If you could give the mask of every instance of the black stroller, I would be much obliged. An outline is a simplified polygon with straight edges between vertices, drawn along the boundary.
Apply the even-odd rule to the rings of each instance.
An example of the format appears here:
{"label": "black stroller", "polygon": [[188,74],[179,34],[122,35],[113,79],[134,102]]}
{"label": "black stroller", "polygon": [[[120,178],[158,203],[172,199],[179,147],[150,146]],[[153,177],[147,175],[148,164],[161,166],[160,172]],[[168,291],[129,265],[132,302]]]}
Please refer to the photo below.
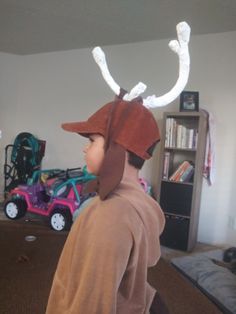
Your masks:
{"label": "black stroller", "polygon": [[35,170],[40,169],[41,165],[42,158],[44,157],[46,142],[38,139],[30,133],[25,132],[19,133],[15,139],[14,144],[10,144],[5,147],[5,153],[4,176],[4,194],[6,198],[7,193],[18,185],[27,183],[28,178],[30,178]]}

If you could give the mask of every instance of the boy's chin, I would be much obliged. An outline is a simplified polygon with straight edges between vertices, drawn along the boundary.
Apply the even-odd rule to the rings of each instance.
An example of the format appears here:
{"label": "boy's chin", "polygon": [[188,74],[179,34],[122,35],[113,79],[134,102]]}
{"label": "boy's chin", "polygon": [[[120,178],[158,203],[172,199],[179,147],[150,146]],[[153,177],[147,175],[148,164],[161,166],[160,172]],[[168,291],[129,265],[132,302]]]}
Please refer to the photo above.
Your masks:
{"label": "boy's chin", "polygon": [[87,168],[86,169],[89,174],[96,176],[98,175],[98,172],[93,169],[92,169],[87,166]]}

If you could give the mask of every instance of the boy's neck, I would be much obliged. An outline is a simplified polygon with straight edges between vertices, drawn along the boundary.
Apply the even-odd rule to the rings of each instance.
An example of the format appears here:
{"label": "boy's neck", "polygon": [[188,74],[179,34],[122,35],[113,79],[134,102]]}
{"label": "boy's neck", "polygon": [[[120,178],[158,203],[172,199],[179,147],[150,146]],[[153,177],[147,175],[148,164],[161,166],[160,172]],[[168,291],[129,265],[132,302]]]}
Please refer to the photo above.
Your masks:
{"label": "boy's neck", "polygon": [[139,179],[139,170],[137,169],[133,166],[129,164],[128,159],[128,154],[126,151],[126,155],[125,164],[123,178],[134,179],[132,180],[138,181]]}

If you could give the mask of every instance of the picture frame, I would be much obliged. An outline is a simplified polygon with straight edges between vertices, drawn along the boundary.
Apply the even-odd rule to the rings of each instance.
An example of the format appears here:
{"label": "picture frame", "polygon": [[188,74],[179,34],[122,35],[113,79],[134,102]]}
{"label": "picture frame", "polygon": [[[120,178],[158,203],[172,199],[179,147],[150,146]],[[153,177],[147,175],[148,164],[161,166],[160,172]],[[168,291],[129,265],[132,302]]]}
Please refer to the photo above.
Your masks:
{"label": "picture frame", "polygon": [[183,91],[180,95],[180,111],[184,111],[186,112],[191,111],[189,112],[195,111],[199,111],[199,92],[193,91]]}

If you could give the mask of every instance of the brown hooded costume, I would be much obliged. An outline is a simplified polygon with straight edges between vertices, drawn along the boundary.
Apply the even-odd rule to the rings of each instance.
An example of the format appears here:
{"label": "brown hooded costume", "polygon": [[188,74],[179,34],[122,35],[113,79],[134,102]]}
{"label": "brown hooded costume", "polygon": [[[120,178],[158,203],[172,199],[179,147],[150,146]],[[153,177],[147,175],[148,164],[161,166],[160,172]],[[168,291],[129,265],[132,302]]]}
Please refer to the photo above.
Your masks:
{"label": "brown hooded costume", "polygon": [[[154,118],[147,108],[153,108],[166,105],[178,97],[186,85],[189,76],[190,62],[188,47],[190,36],[190,26],[185,22],[181,22],[176,26],[178,40],[171,41],[169,47],[179,56],[179,76],[174,87],[166,94],[160,97],[152,96],[145,99],[143,107],[140,99],[134,99],[144,91],[144,83],[139,83],[130,92],[123,97],[130,102],[118,99],[104,106],[86,121],[67,124],[62,125],[65,130],[79,133],[84,136],[92,134],[99,134],[105,137],[105,155],[98,179],[94,186],[98,192],[98,196],[82,213],[75,222],[65,244],[55,275],[47,308],[47,314],[148,314],[153,299],[155,291],[147,282],[147,269],[156,264],[160,256],[160,248],[159,237],[164,227],[164,215],[156,201],[146,194],[141,187],[137,177],[130,176],[129,170],[131,166],[126,161],[126,151],[133,153],[145,160],[150,158],[149,148],[159,141],[160,137],[158,128]],[[120,91],[120,87],[111,76],[106,64],[105,53],[97,46],[93,51],[94,58],[100,68],[104,78],[117,96]],[[157,308],[160,308],[157,301]]]}
{"label": "brown hooded costume", "polygon": [[109,314],[113,313],[128,314],[148,313],[154,296],[155,291],[147,282],[147,268],[155,265],[160,257],[160,248],[159,237],[164,227],[164,216],[157,202],[144,192],[138,180],[128,175],[125,160],[125,151],[129,151],[144,159],[152,157],[147,153],[148,149],[160,139],[158,127],[152,114],[137,100],[129,102],[117,99],[115,101],[104,106],[86,121],[66,124],[61,126],[66,130],[78,133],[86,137],[92,134],[99,134],[104,136],[106,141],[105,158],[96,185],[99,196],[84,210],[74,223],[69,234],[57,267],[47,307],[46,314]]}

